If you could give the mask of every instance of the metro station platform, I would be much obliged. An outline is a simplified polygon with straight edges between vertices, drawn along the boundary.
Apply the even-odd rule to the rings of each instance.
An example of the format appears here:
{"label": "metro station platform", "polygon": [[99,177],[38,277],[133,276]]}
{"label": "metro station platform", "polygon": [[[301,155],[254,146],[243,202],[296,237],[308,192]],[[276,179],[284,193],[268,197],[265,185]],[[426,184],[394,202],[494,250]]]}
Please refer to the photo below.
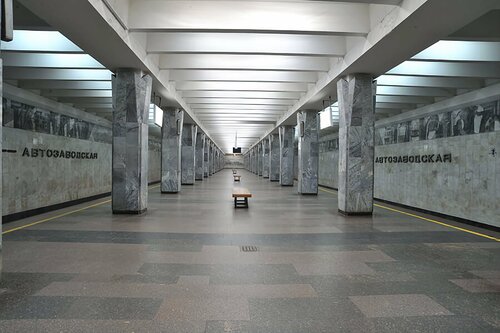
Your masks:
{"label": "metro station platform", "polygon": [[[150,186],[148,212],[143,215],[113,215],[107,198],[4,225],[3,269],[0,284],[0,332],[7,332],[244,332],[409,332],[498,332],[500,325],[500,234],[384,204],[377,204],[373,216],[345,218],[338,213],[336,191],[322,188],[317,196],[299,196],[295,187],[284,187],[242,170],[241,184],[234,183],[231,170],[223,170],[207,180],[185,187],[178,195],[160,194],[157,185]],[[233,186],[245,186],[253,192],[248,209],[234,209],[231,193]]]}

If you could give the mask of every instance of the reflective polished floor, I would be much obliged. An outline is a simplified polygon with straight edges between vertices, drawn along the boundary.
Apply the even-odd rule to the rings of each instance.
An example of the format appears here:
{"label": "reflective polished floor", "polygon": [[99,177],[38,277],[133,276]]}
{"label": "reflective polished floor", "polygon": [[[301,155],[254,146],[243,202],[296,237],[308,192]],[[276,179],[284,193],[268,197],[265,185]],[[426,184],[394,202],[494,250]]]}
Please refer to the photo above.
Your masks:
{"label": "reflective polished floor", "polygon": [[[180,194],[160,194],[157,184],[150,187],[148,212],[143,215],[112,215],[108,198],[4,225],[3,270],[0,283],[0,332],[266,332],[305,333],[329,332],[500,332],[500,234],[462,225],[480,236],[435,223],[459,224],[443,219],[382,204],[377,205],[373,217],[343,217],[337,213],[336,191],[322,188],[318,196],[301,196],[296,193],[296,187],[285,187],[243,171],[241,184],[234,183],[231,170],[224,170],[192,186],[183,186]],[[233,186],[244,186],[253,193],[249,209],[235,209],[231,195]]]}

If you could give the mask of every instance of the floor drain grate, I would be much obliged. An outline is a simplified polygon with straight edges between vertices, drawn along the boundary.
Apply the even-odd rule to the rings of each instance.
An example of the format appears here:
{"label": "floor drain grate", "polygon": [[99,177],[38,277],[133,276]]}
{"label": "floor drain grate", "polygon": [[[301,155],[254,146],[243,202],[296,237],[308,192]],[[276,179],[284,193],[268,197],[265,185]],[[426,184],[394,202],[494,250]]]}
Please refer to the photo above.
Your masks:
{"label": "floor drain grate", "polygon": [[240,249],[242,252],[257,252],[258,250],[259,249],[255,246],[241,246]]}

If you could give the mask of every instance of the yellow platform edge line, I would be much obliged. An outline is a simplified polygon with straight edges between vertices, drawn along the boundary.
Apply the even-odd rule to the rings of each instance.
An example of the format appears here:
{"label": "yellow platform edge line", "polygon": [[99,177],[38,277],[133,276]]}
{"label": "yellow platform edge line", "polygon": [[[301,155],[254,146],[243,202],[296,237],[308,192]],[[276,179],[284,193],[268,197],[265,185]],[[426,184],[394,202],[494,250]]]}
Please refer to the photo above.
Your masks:
{"label": "yellow platform edge line", "polygon": [[[39,224],[46,222],[66,216],[72,214],[88,209],[102,205],[113,201],[110,199],[97,203],[84,207],[78,209],[63,213],[34,222],[7,230],[2,232],[2,235],[10,233],[19,230]],[[150,190],[158,187],[161,185],[153,185],[155,186],[151,186],[148,190]]]}
{"label": "yellow platform edge line", "polygon": [[[374,206],[391,211],[416,218],[443,226],[457,230],[468,233],[485,238],[498,242],[500,242],[500,239],[495,237],[484,234],[467,229],[455,226],[439,221],[428,218],[418,215],[406,212],[396,209],[378,204],[374,204]],[[321,188],[319,188],[321,191],[337,195],[337,193],[332,191]]]}

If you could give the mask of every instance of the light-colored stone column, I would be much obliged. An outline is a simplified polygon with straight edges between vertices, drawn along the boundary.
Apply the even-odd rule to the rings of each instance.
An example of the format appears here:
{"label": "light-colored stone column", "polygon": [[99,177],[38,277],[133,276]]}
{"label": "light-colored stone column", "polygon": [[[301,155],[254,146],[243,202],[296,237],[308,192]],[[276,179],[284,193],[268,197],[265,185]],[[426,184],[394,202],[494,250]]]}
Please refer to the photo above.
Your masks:
{"label": "light-colored stone column", "polygon": [[294,135],[294,126],[282,126],[279,128],[280,144],[280,184],[284,186],[293,186],[294,180],[294,174],[293,170],[294,166],[294,149],[293,145]]}
{"label": "light-colored stone column", "polygon": [[165,108],[163,111],[162,137],[161,154],[161,193],[178,193],[181,189],[181,141],[183,126],[184,111],[177,108]]}
{"label": "light-colored stone column", "polygon": [[150,75],[143,75],[142,71],[137,69],[118,69],[112,79],[113,113],[112,186],[112,211],[116,214],[139,214],[147,210],[148,188],[148,114],[151,97],[152,81]]}
{"label": "light-colored stone column", "polygon": [[371,75],[361,74],[355,74],[340,79],[337,84],[340,116],[339,129],[339,174],[338,197],[338,207],[340,212],[347,215],[370,215],[373,211],[374,155],[374,126],[375,92],[376,86]]}
{"label": "light-colored stone column", "polygon": [[203,180],[204,174],[204,165],[205,161],[204,157],[205,139],[205,134],[201,132],[198,132],[196,138],[196,154],[195,161],[196,165],[195,176],[195,180]]}
{"label": "light-colored stone column", "polygon": [[207,145],[207,155],[208,153],[207,160],[207,166],[208,176],[210,176],[214,173],[213,172],[211,168],[212,160],[213,156],[212,155],[213,144],[210,140]]}
{"label": "light-colored stone column", "polygon": [[[1,281],[2,263],[2,214],[0,214],[0,279]],[[3,98],[3,61],[0,57],[0,99]],[[0,177],[0,208],[3,204],[2,190],[3,186],[2,181],[2,177]],[[3,102],[0,105],[0,124],[3,124]],[[3,126],[0,126],[0,138],[2,138],[3,133]],[[2,163],[0,163],[0,174],[4,175],[3,174],[3,170]],[[0,148],[0,161],[1,161],[2,157],[2,151]],[[0,140],[0,147],[1,149],[3,146],[2,140]],[[0,27],[1,25],[1,18],[0,20]]]}
{"label": "light-colored stone column", "polygon": [[204,149],[203,154],[204,163],[203,168],[203,177],[206,178],[209,176],[209,150],[210,140],[205,137]]}
{"label": "light-colored stone column", "polygon": [[257,161],[257,174],[258,176],[262,176],[262,142],[259,142],[256,147]]}
{"label": "light-colored stone column", "polygon": [[214,143],[211,144],[210,155],[210,175],[213,175],[215,172],[215,147]]}
{"label": "light-colored stone column", "polygon": [[249,171],[253,173],[254,171],[254,152],[253,147],[252,150],[251,148],[249,152],[250,158],[250,169]]}
{"label": "light-colored stone column", "polygon": [[259,161],[258,156],[258,144],[253,147],[254,165],[254,174],[258,175],[258,165]]}
{"label": "light-colored stone column", "polygon": [[195,148],[197,132],[197,126],[193,124],[184,124],[183,127],[181,147],[181,184],[186,185],[193,185],[195,181]]}
{"label": "light-colored stone column", "polygon": [[305,194],[318,194],[318,181],[319,149],[319,116],[317,111],[313,110],[306,110],[297,113],[297,122],[299,130],[298,145],[298,193]]}
{"label": "light-colored stone column", "polygon": [[270,150],[269,137],[265,137],[262,142],[263,152],[263,172],[262,174],[263,178],[269,178],[270,172]]}
{"label": "light-colored stone column", "polygon": [[269,136],[270,156],[270,173],[269,175],[270,181],[279,181],[280,175],[280,145],[279,134],[272,134]]}

